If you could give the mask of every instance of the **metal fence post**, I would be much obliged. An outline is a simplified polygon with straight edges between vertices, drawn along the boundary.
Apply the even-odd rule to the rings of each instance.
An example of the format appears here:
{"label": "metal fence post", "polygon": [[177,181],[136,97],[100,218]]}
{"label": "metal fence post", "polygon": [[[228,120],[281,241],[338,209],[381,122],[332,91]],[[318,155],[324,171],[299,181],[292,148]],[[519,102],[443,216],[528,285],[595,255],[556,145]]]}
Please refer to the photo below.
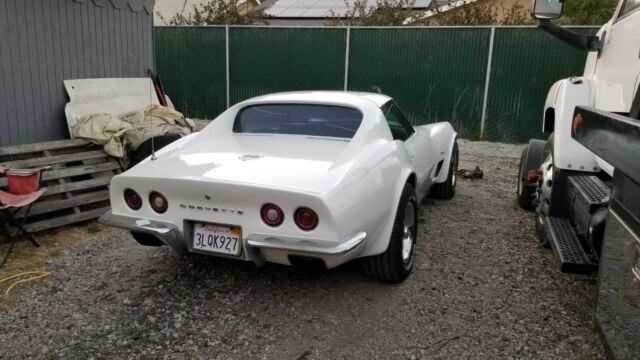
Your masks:
{"label": "metal fence post", "polygon": [[349,25],[346,29],[346,43],[345,56],[344,77],[344,91],[348,91],[348,84],[349,66],[349,62],[350,52],[349,54],[350,46],[350,29]]}
{"label": "metal fence post", "polygon": [[225,63],[226,71],[226,107],[229,108],[230,106],[230,73],[229,50],[229,25],[225,25],[225,57],[226,65]]}
{"label": "metal fence post", "polygon": [[489,48],[488,55],[485,83],[483,103],[481,119],[480,130],[480,138],[484,140],[486,124],[487,109],[489,90],[491,74],[492,61],[494,45],[495,31],[495,27],[491,27]]}

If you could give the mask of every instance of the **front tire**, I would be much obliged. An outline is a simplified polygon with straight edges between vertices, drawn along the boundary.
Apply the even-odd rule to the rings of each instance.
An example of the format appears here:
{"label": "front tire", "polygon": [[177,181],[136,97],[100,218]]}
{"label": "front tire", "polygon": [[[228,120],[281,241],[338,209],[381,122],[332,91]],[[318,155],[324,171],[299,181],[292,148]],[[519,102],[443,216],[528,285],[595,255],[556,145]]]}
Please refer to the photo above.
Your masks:
{"label": "front tire", "polygon": [[454,141],[447,177],[446,181],[442,183],[437,183],[432,186],[430,193],[431,197],[441,199],[450,199],[454,197],[456,188],[457,181],[458,161],[459,156],[458,147],[457,141]]}
{"label": "front tire", "polygon": [[391,235],[388,246],[385,252],[379,255],[368,257],[362,259],[363,268],[366,275],[372,278],[383,281],[393,283],[400,283],[405,280],[412,271],[414,260],[415,246],[418,228],[417,215],[418,211],[415,190],[411,184],[407,183],[404,188],[402,193],[396,214]]}

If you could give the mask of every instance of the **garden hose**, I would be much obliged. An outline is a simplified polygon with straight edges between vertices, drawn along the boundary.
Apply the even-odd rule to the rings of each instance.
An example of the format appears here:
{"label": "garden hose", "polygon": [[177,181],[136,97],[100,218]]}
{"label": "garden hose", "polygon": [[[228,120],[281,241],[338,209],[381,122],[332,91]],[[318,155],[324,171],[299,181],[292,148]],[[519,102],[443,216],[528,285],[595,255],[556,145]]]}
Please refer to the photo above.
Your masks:
{"label": "garden hose", "polygon": [[29,271],[13,275],[3,279],[0,279],[0,283],[13,279],[21,277],[25,275],[36,275],[29,278],[19,280],[14,282],[9,286],[5,292],[5,296],[8,295],[12,288],[21,283],[23,283],[51,275],[51,272],[39,271]]}

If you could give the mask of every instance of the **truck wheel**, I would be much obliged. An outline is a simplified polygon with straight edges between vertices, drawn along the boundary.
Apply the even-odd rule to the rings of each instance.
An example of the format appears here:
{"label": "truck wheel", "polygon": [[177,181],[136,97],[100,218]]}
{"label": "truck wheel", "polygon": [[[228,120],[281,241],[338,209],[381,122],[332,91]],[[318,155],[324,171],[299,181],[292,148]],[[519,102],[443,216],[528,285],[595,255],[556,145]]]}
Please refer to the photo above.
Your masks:
{"label": "truck wheel", "polygon": [[536,189],[539,202],[536,209],[536,234],[541,244],[545,247],[550,247],[549,239],[547,238],[543,223],[543,219],[549,214],[550,206],[550,202],[553,183],[553,175],[555,168],[553,157],[553,149],[554,145],[552,132],[543,151],[543,162],[540,167],[542,172],[538,181],[538,185]]}
{"label": "truck wheel", "polygon": [[534,202],[536,199],[536,194],[537,182],[530,182],[528,177],[530,170],[538,170],[544,158],[544,150],[546,145],[545,141],[532,139],[529,143],[523,150],[521,155],[518,173],[517,184],[517,200],[520,207],[527,210],[531,210],[535,209]]}
{"label": "truck wheel", "polygon": [[535,233],[541,245],[547,248],[551,247],[550,246],[549,239],[547,238],[546,231],[544,225],[544,215],[541,215],[543,214],[537,212],[535,216]]}
{"label": "truck wheel", "polygon": [[418,228],[417,215],[417,201],[414,188],[411,184],[407,183],[403,190],[395,218],[391,235],[388,246],[385,252],[379,255],[368,257],[362,259],[363,268],[366,275],[377,280],[394,283],[399,283],[405,280],[413,269],[415,246]]}
{"label": "truck wheel", "polygon": [[458,161],[459,155],[458,149],[457,138],[454,142],[446,181],[442,183],[437,183],[433,185],[430,191],[431,197],[441,199],[449,199],[453,198],[455,194],[455,190],[457,182]]}

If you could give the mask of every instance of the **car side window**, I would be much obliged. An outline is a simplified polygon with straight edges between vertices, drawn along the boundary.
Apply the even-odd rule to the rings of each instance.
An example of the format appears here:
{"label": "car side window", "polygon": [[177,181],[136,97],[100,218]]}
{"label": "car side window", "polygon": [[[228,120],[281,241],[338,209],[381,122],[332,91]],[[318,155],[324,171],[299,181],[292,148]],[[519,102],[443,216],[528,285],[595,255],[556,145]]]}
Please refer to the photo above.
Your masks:
{"label": "car side window", "polygon": [[627,0],[624,4],[621,11],[620,15],[621,17],[626,15],[639,8],[640,8],[640,0]]}
{"label": "car side window", "polygon": [[383,105],[381,109],[386,119],[388,125],[390,129],[394,140],[399,140],[404,141],[408,139],[415,131],[413,127],[410,123],[406,118],[400,109],[393,101],[390,101]]}

